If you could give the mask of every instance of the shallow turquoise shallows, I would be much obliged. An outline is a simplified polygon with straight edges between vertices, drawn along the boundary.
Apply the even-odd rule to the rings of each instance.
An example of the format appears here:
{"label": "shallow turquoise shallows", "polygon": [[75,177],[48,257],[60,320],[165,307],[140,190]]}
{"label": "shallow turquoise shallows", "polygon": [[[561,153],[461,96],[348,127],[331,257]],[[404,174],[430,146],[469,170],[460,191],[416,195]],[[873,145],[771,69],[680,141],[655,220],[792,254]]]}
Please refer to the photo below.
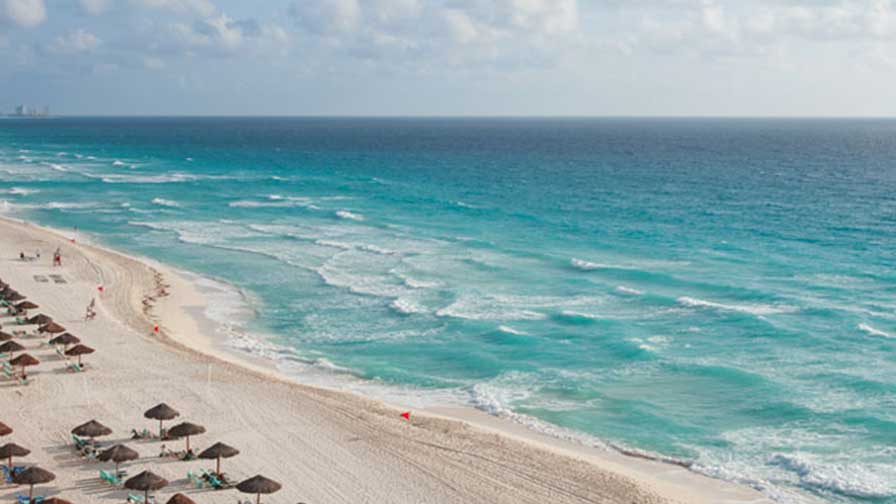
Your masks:
{"label": "shallow turquoise shallows", "polygon": [[896,503],[896,121],[881,120],[189,119],[73,119],[0,120],[0,211],[66,229],[78,228],[82,236],[200,274],[215,302],[207,315],[226,324],[221,343],[273,359],[272,364],[305,380],[347,387],[414,405],[467,404],[579,442],[614,444],[692,463],[698,471],[751,484],[782,502],[803,502],[806,495],[832,502]]}

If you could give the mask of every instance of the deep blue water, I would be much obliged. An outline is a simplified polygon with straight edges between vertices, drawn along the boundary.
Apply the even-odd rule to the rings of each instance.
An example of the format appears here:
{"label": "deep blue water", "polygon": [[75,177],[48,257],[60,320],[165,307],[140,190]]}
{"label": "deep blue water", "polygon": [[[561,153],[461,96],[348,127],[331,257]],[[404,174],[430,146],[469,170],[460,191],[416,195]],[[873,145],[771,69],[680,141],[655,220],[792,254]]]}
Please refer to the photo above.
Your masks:
{"label": "deep blue water", "polygon": [[543,430],[589,442],[604,441],[693,462],[699,471],[752,484],[785,503],[815,497],[834,502],[896,503],[896,120],[528,119],[69,119],[34,121],[0,120],[0,210],[62,228],[76,227],[101,242],[226,281],[242,290],[256,315],[251,321],[225,289],[210,314],[235,326],[221,337],[234,348],[270,357],[277,366],[300,377],[425,404],[444,402],[470,404]]}

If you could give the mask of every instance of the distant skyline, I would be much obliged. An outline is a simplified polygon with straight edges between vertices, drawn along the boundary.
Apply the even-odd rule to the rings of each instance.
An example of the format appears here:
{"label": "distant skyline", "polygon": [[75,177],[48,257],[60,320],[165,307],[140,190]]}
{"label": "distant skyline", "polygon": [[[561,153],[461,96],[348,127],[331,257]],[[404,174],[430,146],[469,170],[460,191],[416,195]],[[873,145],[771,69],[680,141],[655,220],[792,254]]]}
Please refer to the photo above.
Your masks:
{"label": "distant skyline", "polygon": [[145,115],[608,116],[896,116],[896,0],[577,0],[46,0],[0,0],[0,111],[8,113],[18,104],[47,105],[53,113],[68,115]]}

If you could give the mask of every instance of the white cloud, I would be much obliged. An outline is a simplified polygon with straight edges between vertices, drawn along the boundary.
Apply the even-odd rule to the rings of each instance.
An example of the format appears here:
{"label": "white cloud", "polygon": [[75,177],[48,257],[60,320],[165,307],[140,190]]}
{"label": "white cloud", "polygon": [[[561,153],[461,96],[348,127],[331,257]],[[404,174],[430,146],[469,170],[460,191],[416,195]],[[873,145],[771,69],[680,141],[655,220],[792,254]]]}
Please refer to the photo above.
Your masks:
{"label": "white cloud", "polygon": [[95,15],[99,14],[103,12],[110,6],[111,0],[80,0],[81,7],[88,13]]}
{"label": "white cloud", "polygon": [[288,11],[296,23],[302,28],[313,33],[322,34],[342,33],[352,31],[359,25],[361,18],[361,7],[358,0],[303,0],[292,3]]}
{"label": "white cloud", "polygon": [[148,8],[172,10],[176,12],[197,14],[204,17],[210,17],[216,14],[218,10],[210,0],[131,0],[131,3],[135,5]]}
{"label": "white cloud", "polygon": [[148,56],[144,57],[143,64],[144,68],[148,70],[161,70],[165,68],[165,61],[157,57]]}
{"label": "white cloud", "polygon": [[83,29],[77,29],[65,35],[57,37],[48,49],[50,52],[58,54],[73,54],[93,51],[101,44],[101,40],[93,34]]}
{"label": "white cloud", "polygon": [[4,4],[6,16],[19,25],[23,27],[34,27],[44,22],[47,16],[47,12],[43,0],[5,0]]}

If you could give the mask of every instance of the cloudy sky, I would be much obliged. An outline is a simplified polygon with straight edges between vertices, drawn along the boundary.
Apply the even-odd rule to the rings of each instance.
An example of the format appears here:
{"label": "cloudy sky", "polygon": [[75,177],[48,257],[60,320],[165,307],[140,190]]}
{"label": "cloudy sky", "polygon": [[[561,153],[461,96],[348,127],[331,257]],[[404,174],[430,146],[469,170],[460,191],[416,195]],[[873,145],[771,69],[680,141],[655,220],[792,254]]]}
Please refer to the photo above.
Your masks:
{"label": "cloudy sky", "polygon": [[801,115],[896,116],[896,0],[0,0],[0,110],[9,110],[18,102],[47,106],[62,114],[411,115]]}

